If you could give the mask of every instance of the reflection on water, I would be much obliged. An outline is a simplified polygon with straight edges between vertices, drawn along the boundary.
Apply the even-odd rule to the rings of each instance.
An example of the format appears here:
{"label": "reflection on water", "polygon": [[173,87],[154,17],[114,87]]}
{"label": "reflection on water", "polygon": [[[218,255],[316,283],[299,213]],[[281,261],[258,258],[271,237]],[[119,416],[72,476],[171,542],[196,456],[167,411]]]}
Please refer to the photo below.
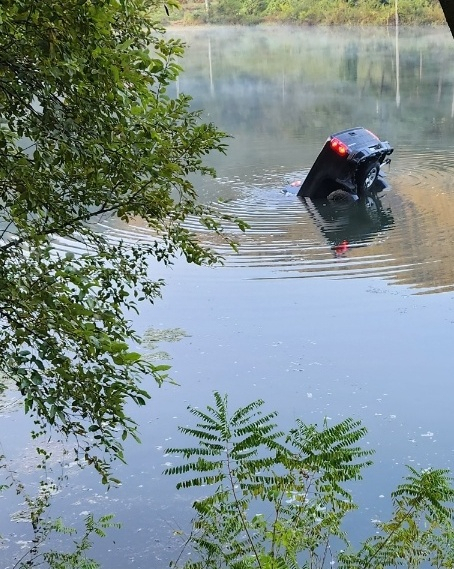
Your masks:
{"label": "reflection on water", "polygon": [[314,223],[320,230],[329,243],[335,246],[344,241],[351,245],[356,244],[362,244],[372,240],[376,236],[393,226],[394,220],[390,206],[384,207],[381,198],[374,193],[354,203],[342,204],[331,203],[327,201],[319,201],[313,202],[305,197],[301,200]]}
{"label": "reflection on water", "polygon": [[[214,159],[221,176],[239,176],[248,183],[266,169],[284,166],[284,171],[297,167],[309,167],[328,133],[363,124],[393,144],[397,149],[422,146],[433,151],[453,144],[454,48],[449,31],[437,29],[401,30],[397,45],[394,28],[359,30],[307,28],[267,28],[244,30],[222,28],[173,30],[172,34],[182,36],[190,45],[184,61],[185,72],[179,83],[179,90],[193,95],[195,108],[203,108],[210,119],[235,137],[230,141],[229,160]],[[212,195],[212,189],[208,183],[205,187],[208,196]]]}

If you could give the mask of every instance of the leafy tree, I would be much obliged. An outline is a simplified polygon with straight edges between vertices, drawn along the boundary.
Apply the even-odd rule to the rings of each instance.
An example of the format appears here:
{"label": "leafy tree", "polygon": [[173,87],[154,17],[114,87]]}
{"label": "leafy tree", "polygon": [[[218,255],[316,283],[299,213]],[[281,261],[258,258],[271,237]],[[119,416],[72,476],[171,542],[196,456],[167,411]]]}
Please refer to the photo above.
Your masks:
{"label": "leafy tree", "polygon": [[[177,62],[184,49],[182,42],[164,37],[164,30],[150,17],[159,0],[4,0],[0,6],[0,313],[0,373],[14,382],[22,395],[26,411],[35,418],[35,436],[51,428],[76,441],[77,458],[93,465],[108,482],[110,459],[123,457],[121,441],[129,435],[136,437],[134,421],[124,412],[127,400],[142,406],[150,395],[139,383],[144,374],[162,383],[169,368],[146,360],[133,348],[137,339],[126,312],[138,310],[139,302],[159,297],[162,281],[150,277],[148,266],[151,257],[168,265],[178,254],[197,264],[217,262],[216,254],[203,248],[183,224],[188,216],[197,217],[208,229],[221,233],[222,220],[213,208],[198,205],[195,189],[187,177],[193,173],[214,174],[202,160],[210,151],[225,151],[224,135],[211,124],[202,124],[199,113],[190,110],[190,97],[169,98],[166,89],[182,69]],[[150,238],[142,241],[116,241],[100,228],[98,220],[117,216],[123,223],[139,216],[150,227]]]}
{"label": "leafy tree", "polygon": [[[185,547],[190,547],[194,555],[182,565],[186,569],[317,569],[335,564],[344,569],[384,568],[404,565],[409,568],[424,567],[454,567],[454,532],[452,527],[454,491],[446,470],[429,469],[418,472],[411,467],[406,479],[392,494],[394,509],[390,521],[377,523],[377,533],[365,541],[358,551],[351,546],[342,526],[345,516],[357,507],[344,484],[361,478],[363,468],[370,464],[371,451],[362,449],[358,443],[367,430],[358,422],[349,418],[333,426],[306,425],[300,419],[287,435],[277,430],[276,413],[262,413],[262,400],[256,401],[229,414],[227,399],[215,391],[215,404],[205,411],[189,407],[197,422],[194,427],[180,427],[181,432],[196,440],[190,447],[167,449],[183,459],[181,464],[168,468],[165,473],[180,476],[177,488],[204,487],[206,495],[193,504],[196,514]],[[180,566],[181,555],[173,566]]]}
{"label": "leafy tree", "polygon": [[[294,22],[305,24],[352,25],[361,25],[368,24],[387,25],[394,20],[396,0],[233,0],[210,0],[210,12],[215,22],[248,24],[269,21]],[[415,25],[438,24],[444,23],[443,9],[448,23],[454,22],[454,17],[452,5],[448,0],[426,0],[397,0],[400,23]],[[200,4],[192,2],[183,4],[181,12],[172,15],[169,19],[191,21],[206,21],[206,12],[200,10]]]}

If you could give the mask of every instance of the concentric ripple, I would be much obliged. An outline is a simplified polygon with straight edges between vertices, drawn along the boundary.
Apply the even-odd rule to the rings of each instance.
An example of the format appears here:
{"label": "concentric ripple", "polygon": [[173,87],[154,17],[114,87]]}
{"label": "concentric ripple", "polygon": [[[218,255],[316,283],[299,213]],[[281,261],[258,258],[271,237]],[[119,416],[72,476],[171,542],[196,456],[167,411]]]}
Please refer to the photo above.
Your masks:
{"label": "concentric ripple", "polygon": [[[303,177],[306,172],[295,172],[285,176],[279,171],[268,171],[251,185],[246,185],[237,177],[216,180],[215,194],[230,196],[224,201],[215,202],[214,206],[220,214],[240,218],[248,224],[249,228],[244,234],[233,224],[225,224],[225,240],[204,228],[196,218],[189,218],[185,224],[203,244],[223,255],[225,266],[247,271],[244,277],[262,279],[313,278],[320,277],[340,279],[377,277],[414,288],[420,293],[454,291],[454,264],[451,259],[454,240],[454,152],[436,151],[425,148],[401,148],[387,175],[390,189],[367,200],[346,205],[335,205],[301,199],[285,191],[285,182]],[[116,220],[105,220],[99,223],[99,230],[105,232],[115,241],[153,243],[156,235],[139,219],[125,225]],[[70,241],[59,242],[59,247],[65,250],[81,251],[81,245]],[[239,251],[235,254],[228,242],[230,238],[239,244]]]}
{"label": "concentric ripple", "polygon": [[252,187],[243,186],[241,197],[218,205],[221,213],[238,216],[249,224],[250,228],[244,235],[233,232],[232,236],[240,242],[239,254],[232,254],[228,247],[200,228],[195,219],[187,224],[204,243],[216,249],[225,256],[227,266],[262,270],[255,278],[306,278],[313,277],[346,278],[378,277],[415,288],[422,293],[454,290],[454,265],[451,260],[454,237],[454,152],[424,148],[401,148],[387,176],[392,189],[365,201],[344,206],[333,206],[327,203],[314,203],[283,192],[279,187],[267,187],[263,184]]}

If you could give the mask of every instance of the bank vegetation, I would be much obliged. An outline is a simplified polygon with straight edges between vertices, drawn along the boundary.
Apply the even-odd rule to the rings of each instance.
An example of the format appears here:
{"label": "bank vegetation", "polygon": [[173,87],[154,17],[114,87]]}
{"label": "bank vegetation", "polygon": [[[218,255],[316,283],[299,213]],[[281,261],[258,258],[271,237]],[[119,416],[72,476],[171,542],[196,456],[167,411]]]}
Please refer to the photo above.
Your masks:
{"label": "bank vegetation", "polygon": [[169,10],[162,9],[162,16],[166,24],[178,23],[187,25],[208,24],[236,24],[251,25],[265,23],[277,23],[303,25],[393,25],[396,20],[396,7],[399,23],[403,25],[445,25],[446,21],[438,0],[181,0],[179,9]]}

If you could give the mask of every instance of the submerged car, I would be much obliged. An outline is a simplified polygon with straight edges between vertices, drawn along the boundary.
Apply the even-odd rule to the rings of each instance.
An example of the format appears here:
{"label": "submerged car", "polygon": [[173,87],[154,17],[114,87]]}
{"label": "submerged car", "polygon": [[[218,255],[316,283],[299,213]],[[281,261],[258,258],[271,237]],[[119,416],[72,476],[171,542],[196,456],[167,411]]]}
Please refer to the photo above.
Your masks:
{"label": "submerged car", "polygon": [[360,197],[369,191],[380,190],[386,185],[383,181],[380,170],[380,166],[391,163],[389,156],[394,150],[387,141],[382,141],[370,131],[362,127],[355,127],[330,135],[308,174],[302,183],[297,195],[314,199],[333,199],[351,196]]}

